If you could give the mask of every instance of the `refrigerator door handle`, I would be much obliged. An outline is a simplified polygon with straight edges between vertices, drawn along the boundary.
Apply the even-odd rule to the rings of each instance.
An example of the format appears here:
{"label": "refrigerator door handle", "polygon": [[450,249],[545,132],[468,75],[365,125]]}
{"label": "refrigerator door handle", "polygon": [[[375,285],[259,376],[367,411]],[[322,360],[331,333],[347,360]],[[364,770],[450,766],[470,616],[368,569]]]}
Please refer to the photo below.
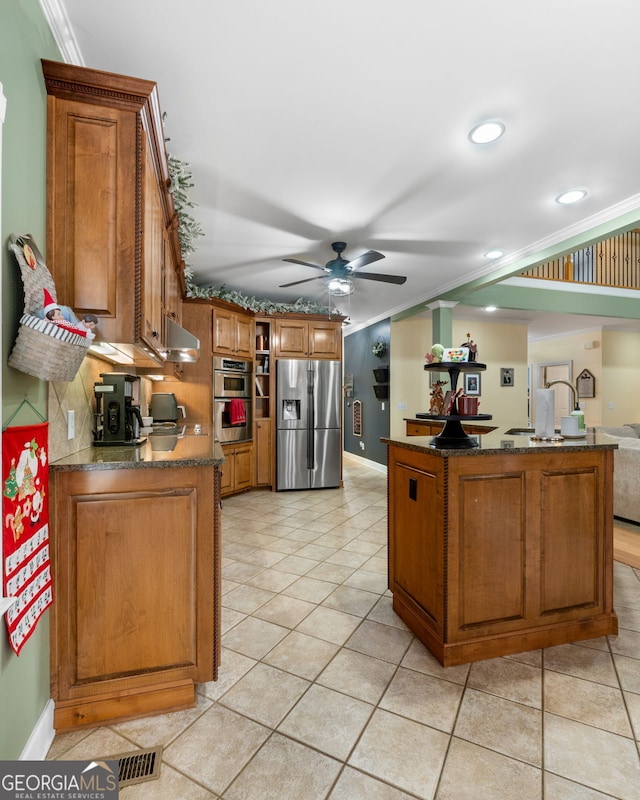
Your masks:
{"label": "refrigerator door handle", "polygon": [[314,379],[314,372],[311,370],[307,370],[307,390],[308,394],[307,411],[307,429],[308,433],[307,440],[307,469],[313,469],[315,460],[314,443],[315,416],[314,413],[314,394],[315,390]]}

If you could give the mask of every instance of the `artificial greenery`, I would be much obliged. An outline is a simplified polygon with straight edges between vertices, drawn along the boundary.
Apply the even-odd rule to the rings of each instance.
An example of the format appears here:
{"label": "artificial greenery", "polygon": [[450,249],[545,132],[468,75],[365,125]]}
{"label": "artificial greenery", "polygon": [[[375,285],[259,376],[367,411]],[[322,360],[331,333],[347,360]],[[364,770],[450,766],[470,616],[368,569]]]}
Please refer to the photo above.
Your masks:
{"label": "artificial greenery", "polygon": [[178,219],[178,233],[182,257],[185,262],[185,280],[187,297],[208,299],[215,298],[225,300],[257,313],[269,314],[278,313],[298,313],[340,315],[340,311],[334,308],[333,310],[322,304],[300,298],[293,303],[282,303],[267,299],[260,300],[254,297],[249,297],[236,290],[228,289],[223,285],[218,288],[211,286],[199,286],[194,283],[193,271],[189,265],[188,256],[196,251],[195,240],[204,234],[200,225],[189,212],[198,204],[191,200],[189,194],[194,185],[190,165],[169,154],[168,165],[171,183],[170,190],[173,196],[174,206]]}
{"label": "artificial greenery", "polygon": [[377,357],[382,357],[386,352],[386,344],[383,339],[378,339],[372,346],[372,354]]}
{"label": "artificial greenery", "polygon": [[194,243],[197,238],[204,235],[201,227],[188,210],[195,207],[196,203],[189,199],[189,191],[194,185],[191,172],[188,164],[168,154],[168,166],[171,183],[170,190],[173,196],[174,206],[178,219],[178,234],[182,256],[186,263],[189,255],[195,252],[196,248]]}
{"label": "artificial greenery", "polygon": [[198,286],[193,283],[193,273],[190,267],[185,267],[185,275],[186,291],[187,297],[206,299],[215,298],[231,302],[245,309],[262,314],[289,313],[322,314],[332,316],[340,316],[341,312],[336,308],[332,309],[319,303],[302,298],[298,298],[294,303],[285,303],[267,299],[260,299],[253,297],[248,297],[239,291],[227,288],[223,285],[217,289],[214,285],[204,286]]}

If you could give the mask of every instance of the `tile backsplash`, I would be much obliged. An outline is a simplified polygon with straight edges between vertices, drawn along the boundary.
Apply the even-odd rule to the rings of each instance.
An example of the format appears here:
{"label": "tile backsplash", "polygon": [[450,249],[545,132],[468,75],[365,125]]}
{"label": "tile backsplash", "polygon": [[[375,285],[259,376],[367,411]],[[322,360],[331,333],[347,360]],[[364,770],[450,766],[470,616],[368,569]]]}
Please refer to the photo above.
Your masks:
{"label": "tile backsplash", "polygon": [[[49,434],[49,456],[51,461],[55,461],[71,454],[92,446],[93,442],[94,415],[95,409],[94,384],[101,381],[100,375],[107,372],[122,371],[103,361],[86,356],[74,380],[70,382],[53,382],[49,383],[48,408]],[[141,376],[140,387],[140,404],[144,415],[150,399],[153,382]],[[70,409],[75,411],[75,435],[73,439],[67,439],[67,413]]]}

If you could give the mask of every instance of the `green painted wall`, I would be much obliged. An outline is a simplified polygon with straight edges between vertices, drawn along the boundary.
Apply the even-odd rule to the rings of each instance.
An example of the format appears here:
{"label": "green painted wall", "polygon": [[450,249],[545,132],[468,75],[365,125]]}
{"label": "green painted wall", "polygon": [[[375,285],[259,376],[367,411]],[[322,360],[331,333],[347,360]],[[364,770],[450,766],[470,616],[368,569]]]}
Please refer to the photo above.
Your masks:
{"label": "green painted wall", "polygon": [[[7,359],[14,340],[23,306],[22,288],[17,268],[7,252],[7,237],[12,232],[31,232],[43,250],[45,246],[46,190],[45,160],[46,150],[46,96],[40,63],[40,58],[62,59],[37,0],[0,0],[0,80],[7,103],[2,145],[1,228],[2,308],[2,414],[3,426],[26,396],[46,416],[47,385],[8,367]],[[47,612],[17,658],[8,645],[3,619],[0,642],[0,760],[16,759],[21,754],[49,699],[49,621]],[[11,424],[23,424],[38,420],[23,410]]]}

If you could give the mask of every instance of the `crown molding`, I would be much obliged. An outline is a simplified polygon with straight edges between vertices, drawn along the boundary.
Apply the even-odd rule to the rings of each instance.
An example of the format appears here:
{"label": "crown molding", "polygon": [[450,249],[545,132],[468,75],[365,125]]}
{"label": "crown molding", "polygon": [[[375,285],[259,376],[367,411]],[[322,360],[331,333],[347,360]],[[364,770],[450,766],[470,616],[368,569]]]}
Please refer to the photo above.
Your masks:
{"label": "crown molding", "polygon": [[40,0],[40,5],[63,58],[66,63],[84,66],[85,63],[62,0]]}

